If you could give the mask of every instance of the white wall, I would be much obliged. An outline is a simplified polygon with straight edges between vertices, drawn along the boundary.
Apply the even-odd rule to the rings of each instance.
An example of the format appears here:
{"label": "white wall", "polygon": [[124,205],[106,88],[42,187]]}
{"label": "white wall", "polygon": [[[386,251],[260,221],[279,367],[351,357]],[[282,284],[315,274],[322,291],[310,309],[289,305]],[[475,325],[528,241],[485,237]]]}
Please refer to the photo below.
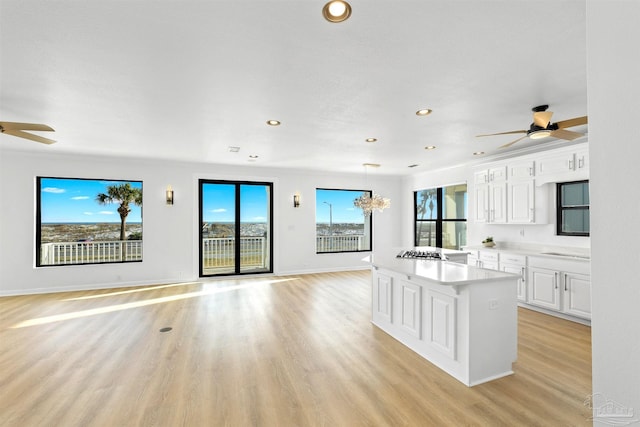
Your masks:
{"label": "white wall", "polygon": [[[0,154],[0,193],[4,198],[0,213],[0,295],[32,293],[193,280],[198,279],[198,225],[197,184],[198,178],[274,181],[274,273],[279,274],[294,274],[304,272],[334,271],[365,267],[361,260],[366,253],[315,254],[315,187],[361,189],[368,187],[392,199],[392,207],[374,215],[374,247],[400,246],[398,232],[402,210],[393,201],[400,192],[400,178],[358,174],[328,174],[267,168],[172,162],[138,159],[55,154],[55,146],[43,147],[35,153],[4,150]],[[140,263],[113,264],[35,268],[34,253],[35,231],[35,176],[142,180],[144,195],[143,228],[144,260]],[[166,185],[172,185],[175,195],[175,203],[172,207],[164,204]],[[293,208],[292,196],[299,191],[302,201],[300,208]]]}
{"label": "white wall", "polygon": [[634,411],[634,426],[640,419],[640,282],[638,271],[640,264],[640,198],[638,191],[640,180],[639,156],[640,144],[640,128],[638,124],[638,112],[640,108],[640,25],[640,1],[619,1],[587,0],[587,70],[591,173],[592,275],[593,313],[592,317],[593,375],[593,393],[600,393],[601,400],[608,399]]}

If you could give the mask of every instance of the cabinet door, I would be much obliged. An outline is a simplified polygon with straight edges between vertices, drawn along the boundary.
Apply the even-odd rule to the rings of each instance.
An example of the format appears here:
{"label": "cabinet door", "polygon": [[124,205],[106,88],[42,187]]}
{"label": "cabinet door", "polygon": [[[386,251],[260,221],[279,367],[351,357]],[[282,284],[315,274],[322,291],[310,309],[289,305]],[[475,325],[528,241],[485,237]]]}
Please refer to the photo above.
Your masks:
{"label": "cabinet door", "polygon": [[506,182],[501,184],[490,184],[490,195],[489,200],[490,216],[488,222],[497,223],[507,223],[507,207],[506,186]]}
{"label": "cabinet door", "polygon": [[405,331],[416,338],[421,339],[422,310],[421,303],[422,287],[405,279],[400,282],[402,303],[400,316],[402,326]]}
{"label": "cabinet door", "polygon": [[569,314],[585,318],[591,318],[591,287],[590,276],[588,275],[573,273],[563,273],[563,288],[564,292],[563,307],[563,311]]}
{"label": "cabinet door", "polygon": [[373,313],[372,314],[375,320],[391,323],[392,321],[392,286],[393,282],[392,277],[374,269],[373,276],[372,309]]}
{"label": "cabinet door", "polygon": [[516,180],[523,179],[527,180],[531,179],[535,174],[535,170],[534,161],[525,161],[523,162],[513,163],[508,166],[509,171],[508,176],[509,180]]}
{"label": "cabinet door", "polygon": [[555,310],[560,310],[559,272],[552,270],[529,266],[528,295],[528,303]]}
{"label": "cabinet door", "polygon": [[521,277],[518,281],[517,286],[517,296],[518,300],[522,302],[526,302],[527,300],[526,280],[525,267],[517,265],[506,264],[501,266],[501,270],[505,272],[521,275]]}
{"label": "cabinet door", "polygon": [[534,184],[534,180],[525,180],[521,181],[508,182],[508,223],[533,223],[535,220],[534,216],[535,212]]}
{"label": "cabinet door", "polygon": [[561,153],[553,156],[541,158],[538,162],[538,171],[537,175],[540,176],[553,175],[567,173],[575,170],[575,155],[572,153]]}
{"label": "cabinet door", "polygon": [[431,290],[427,290],[427,301],[428,307],[425,313],[427,317],[425,339],[428,344],[452,359],[456,360],[456,332],[457,328],[456,319],[456,298]]}
{"label": "cabinet door", "polygon": [[489,171],[487,170],[484,170],[474,173],[474,183],[475,185],[488,184],[489,182]]}
{"label": "cabinet door", "polygon": [[487,184],[475,185],[475,217],[474,215],[475,222],[488,222],[489,218],[489,209],[488,205],[489,193],[488,194],[489,188]]}
{"label": "cabinet door", "polygon": [[489,169],[489,180],[494,183],[505,182],[507,178],[506,170],[506,166],[502,166],[500,167],[496,167]]}

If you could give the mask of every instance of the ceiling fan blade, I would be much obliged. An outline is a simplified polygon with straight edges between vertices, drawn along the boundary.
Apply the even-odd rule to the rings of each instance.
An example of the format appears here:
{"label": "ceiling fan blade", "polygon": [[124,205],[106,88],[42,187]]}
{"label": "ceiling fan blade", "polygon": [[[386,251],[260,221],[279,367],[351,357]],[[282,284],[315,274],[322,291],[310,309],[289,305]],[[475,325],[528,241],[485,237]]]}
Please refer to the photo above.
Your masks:
{"label": "ceiling fan blade", "polygon": [[16,130],[39,131],[55,131],[47,125],[41,124],[28,123],[6,122],[0,122],[0,127],[5,130]]}
{"label": "ceiling fan blade", "polygon": [[557,129],[559,130],[552,131],[550,136],[556,138],[567,140],[573,140],[583,136],[583,134],[563,129]]}
{"label": "ceiling fan blade", "polygon": [[525,135],[525,136],[519,138],[509,143],[503,145],[497,148],[500,148],[498,149],[507,148],[523,139],[524,139],[528,136]]}
{"label": "ceiling fan blade", "polygon": [[560,130],[566,128],[580,125],[584,125],[588,123],[588,116],[581,116],[583,117],[579,117],[562,121],[557,122],[556,124]]}
{"label": "ceiling fan blade", "polygon": [[11,130],[3,129],[2,133],[15,136],[46,144],[52,144],[56,142],[56,141],[36,135],[26,132],[19,130]]}
{"label": "ceiling fan blade", "polygon": [[539,112],[534,112],[533,114],[533,118],[535,125],[545,128],[549,125],[553,112],[549,111],[541,111]]}
{"label": "ceiling fan blade", "polygon": [[476,137],[482,137],[498,135],[515,134],[521,133],[525,133],[526,135],[527,131],[525,130],[519,130],[515,131],[511,131],[498,133],[488,134],[476,135]]}

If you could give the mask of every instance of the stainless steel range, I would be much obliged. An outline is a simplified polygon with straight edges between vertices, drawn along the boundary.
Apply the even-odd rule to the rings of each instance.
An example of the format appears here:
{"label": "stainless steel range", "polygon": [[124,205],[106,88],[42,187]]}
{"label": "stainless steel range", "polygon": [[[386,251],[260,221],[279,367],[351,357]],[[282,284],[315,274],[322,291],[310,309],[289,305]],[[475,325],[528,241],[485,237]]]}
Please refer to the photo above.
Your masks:
{"label": "stainless steel range", "polygon": [[411,250],[403,250],[395,257],[399,258],[412,259],[439,260],[447,260],[446,256],[442,255],[442,253],[436,251],[420,250],[413,249]]}

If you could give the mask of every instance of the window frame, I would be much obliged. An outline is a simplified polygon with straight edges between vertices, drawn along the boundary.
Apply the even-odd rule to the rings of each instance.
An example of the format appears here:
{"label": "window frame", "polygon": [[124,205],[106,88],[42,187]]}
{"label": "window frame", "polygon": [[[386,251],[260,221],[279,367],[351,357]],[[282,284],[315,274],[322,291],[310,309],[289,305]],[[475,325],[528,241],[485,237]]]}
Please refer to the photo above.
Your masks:
{"label": "window frame", "polygon": [[[318,232],[317,234],[318,227],[317,214],[316,212],[315,225],[316,223],[315,242],[315,251],[317,255],[327,254],[346,253],[371,252],[373,247],[373,214],[367,216],[363,214],[364,219],[363,226],[365,233],[367,232],[367,223],[368,221],[368,247],[367,249],[323,251],[318,251]],[[317,209],[317,194],[318,190],[329,191],[341,191],[358,193],[354,199],[366,193],[371,197],[373,196],[373,191],[371,190],[352,189],[316,187],[315,192],[316,211]],[[365,234],[365,239],[367,235]]]}
{"label": "window frame", "polygon": [[590,223],[589,226],[589,232],[568,232],[563,230],[562,225],[562,219],[564,211],[573,211],[578,210],[590,212],[590,199],[589,204],[585,205],[567,206],[566,207],[562,206],[562,187],[566,185],[581,184],[585,184],[589,185],[589,180],[580,180],[578,181],[572,181],[556,183],[556,235],[561,236],[590,237]]}
{"label": "window frame", "polygon": [[[143,219],[144,191],[144,185],[142,180],[122,179],[111,179],[55,176],[36,176],[35,183],[35,197],[36,201],[35,214],[35,232],[34,263],[36,268],[95,265],[113,264],[134,263],[143,262],[144,256]],[[141,198],[140,207],[140,233],[142,237],[139,245],[140,259],[128,259],[88,262],[43,263],[42,256],[42,212],[43,208],[42,203],[42,193],[43,189],[42,184],[42,180],[58,180],[81,181],[107,182],[118,183],[135,183],[140,185]],[[91,242],[85,240],[76,242],[76,246],[71,252],[75,251],[76,255],[83,252],[86,253],[87,247],[95,244]],[[126,255],[126,250],[120,252],[121,257]],[[67,249],[64,249],[66,255]]]}
{"label": "window frame", "polygon": [[[209,278],[231,276],[273,274],[274,264],[274,221],[273,217],[274,205],[274,182],[264,181],[229,180],[217,179],[205,179],[198,179],[198,258],[199,278]],[[209,274],[204,274],[205,266],[204,267],[202,241],[204,237],[204,231],[202,225],[204,223],[203,206],[203,201],[204,186],[208,184],[221,185],[228,185],[234,187],[234,225],[235,229],[234,240],[234,272],[228,272]],[[241,188],[248,185],[263,186],[269,188],[268,212],[269,219],[268,224],[268,230],[269,238],[267,247],[268,253],[268,269],[261,271],[242,271],[241,258],[241,246],[240,242],[242,237],[240,231],[242,223],[241,220],[242,209],[241,198]]]}
{"label": "window frame", "polygon": [[[417,224],[421,222],[426,223],[431,223],[435,222],[435,232],[436,238],[435,247],[442,248],[443,242],[443,235],[444,223],[468,222],[468,203],[466,207],[466,214],[465,218],[459,218],[449,219],[443,218],[444,210],[444,195],[446,194],[445,189],[451,187],[455,187],[461,185],[467,185],[466,183],[458,183],[445,186],[428,188],[417,190],[413,192],[413,202],[414,216],[413,227],[414,247],[425,246],[420,244],[417,232]],[[418,218],[418,194],[429,190],[436,190],[437,207],[436,212],[436,218],[432,219],[422,219]],[[462,242],[458,242],[458,247],[463,246]],[[468,193],[468,186],[467,187],[467,195]]]}

